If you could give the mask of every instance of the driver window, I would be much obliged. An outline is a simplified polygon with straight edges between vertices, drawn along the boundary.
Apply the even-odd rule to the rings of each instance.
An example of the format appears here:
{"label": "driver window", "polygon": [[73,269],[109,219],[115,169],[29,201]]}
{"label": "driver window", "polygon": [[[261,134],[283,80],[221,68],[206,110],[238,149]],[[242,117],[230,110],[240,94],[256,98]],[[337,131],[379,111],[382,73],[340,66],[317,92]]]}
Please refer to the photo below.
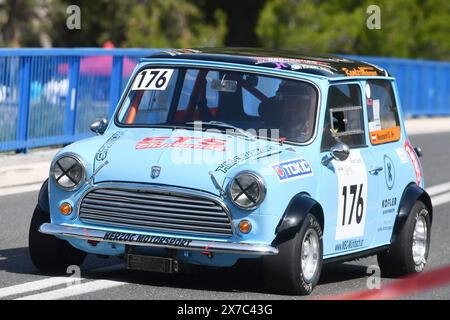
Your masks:
{"label": "driver window", "polygon": [[360,86],[356,84],[344,84],[342,85],[334,85],[329,88],[325,118],[323,137],[321,147],[321,152],[329,151],[332,146],[340,142],[347,144],[351,148],[361,147],[366,145],[365,140],[361,94]]}

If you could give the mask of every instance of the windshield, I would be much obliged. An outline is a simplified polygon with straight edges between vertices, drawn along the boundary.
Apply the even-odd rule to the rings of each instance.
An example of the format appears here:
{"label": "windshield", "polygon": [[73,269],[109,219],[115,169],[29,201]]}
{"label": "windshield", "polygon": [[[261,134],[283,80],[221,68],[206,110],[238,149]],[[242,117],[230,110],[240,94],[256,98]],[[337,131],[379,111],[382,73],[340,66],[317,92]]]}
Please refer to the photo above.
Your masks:
{"label": "windshield", "polygon": [[219,129],[234,129],[239,128],[259,137],[275,138],[300,143],[310,140],[313,135],[318,101],[318,93],[314,86],[309,83],[301,81],[242,72],[207,69],[171,68],[147,68],[140,71],[133,80],[128,95],[119,111],[117,118],[118,122],[123,125],[146,126],[194,127],[198,122],[205,127]]}

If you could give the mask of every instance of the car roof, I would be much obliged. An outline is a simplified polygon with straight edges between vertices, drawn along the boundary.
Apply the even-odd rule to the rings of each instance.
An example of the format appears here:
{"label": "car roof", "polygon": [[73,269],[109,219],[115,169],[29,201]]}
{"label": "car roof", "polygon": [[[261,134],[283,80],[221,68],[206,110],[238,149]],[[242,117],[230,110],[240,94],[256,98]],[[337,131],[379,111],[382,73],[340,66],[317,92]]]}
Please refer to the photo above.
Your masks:
{"label": "car roof", "polygon": [[336,56],[309,56],[301,55],[295,51],[279,50],[268,50],[252,48],[197,48],[195,49],[170,49],[158,51],[142,60],[161,58],[165,58],[187,60],[196,60],[220,62],[259,66],[283,70],[290,70],[302,73],[313,74],[331,78],[344,77],[390,76],[384,69],[369,63]]}

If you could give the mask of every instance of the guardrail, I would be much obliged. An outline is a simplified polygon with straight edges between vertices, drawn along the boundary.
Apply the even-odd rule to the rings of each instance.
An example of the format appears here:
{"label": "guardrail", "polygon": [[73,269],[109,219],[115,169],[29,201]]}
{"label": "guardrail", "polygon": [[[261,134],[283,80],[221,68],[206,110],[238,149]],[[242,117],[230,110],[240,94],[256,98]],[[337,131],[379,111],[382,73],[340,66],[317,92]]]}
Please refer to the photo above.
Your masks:
{"label": "guardrail", "polygon": [[[89,124],[96,119],[110,115],[118,102],[124,86],[139,58],[151,54],[156,49],[0,49],[0,152],[14,150],[24,152],[29,148],[59,144],[66,144],[90,136]],[[450,63],[426,61],[369,57],[351,57],[376,64],[386,69],[397,78],[400,96],[404,112],[407,116],[450,115]]]}
{"label": "guardrail", "polygon": [[24,152],[29,148],[59,144],[66,144],[90,136],[89,124],[96,119],[111,114],[132,71],[139,59],[152,53],[155,49],[0,49],[0,151],[16,150]]}

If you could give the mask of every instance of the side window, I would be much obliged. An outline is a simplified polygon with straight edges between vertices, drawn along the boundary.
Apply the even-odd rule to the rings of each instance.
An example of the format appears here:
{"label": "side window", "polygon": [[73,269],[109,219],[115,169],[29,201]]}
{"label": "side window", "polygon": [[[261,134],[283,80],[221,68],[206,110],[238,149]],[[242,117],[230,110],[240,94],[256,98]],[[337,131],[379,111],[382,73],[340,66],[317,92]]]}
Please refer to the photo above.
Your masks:
{"label": "side window", "polygon": [[366,82],[366,100],[368,115],[368,124],[371,143],[375,145],[399,140],[401,131],[398,111],[391,83],[390,81],[382,80],[370,80]]}
{"label": "side window", "polygon": [[361,91],[359,85],[355,84],[344,84],[340,85],[333,85],[329,87],[323,135],[321,147],[321,152],[329,151],[332,146],[339,142],[347,144],[351,148],[360,147],[366,145],[365,139],[362,108]]}

